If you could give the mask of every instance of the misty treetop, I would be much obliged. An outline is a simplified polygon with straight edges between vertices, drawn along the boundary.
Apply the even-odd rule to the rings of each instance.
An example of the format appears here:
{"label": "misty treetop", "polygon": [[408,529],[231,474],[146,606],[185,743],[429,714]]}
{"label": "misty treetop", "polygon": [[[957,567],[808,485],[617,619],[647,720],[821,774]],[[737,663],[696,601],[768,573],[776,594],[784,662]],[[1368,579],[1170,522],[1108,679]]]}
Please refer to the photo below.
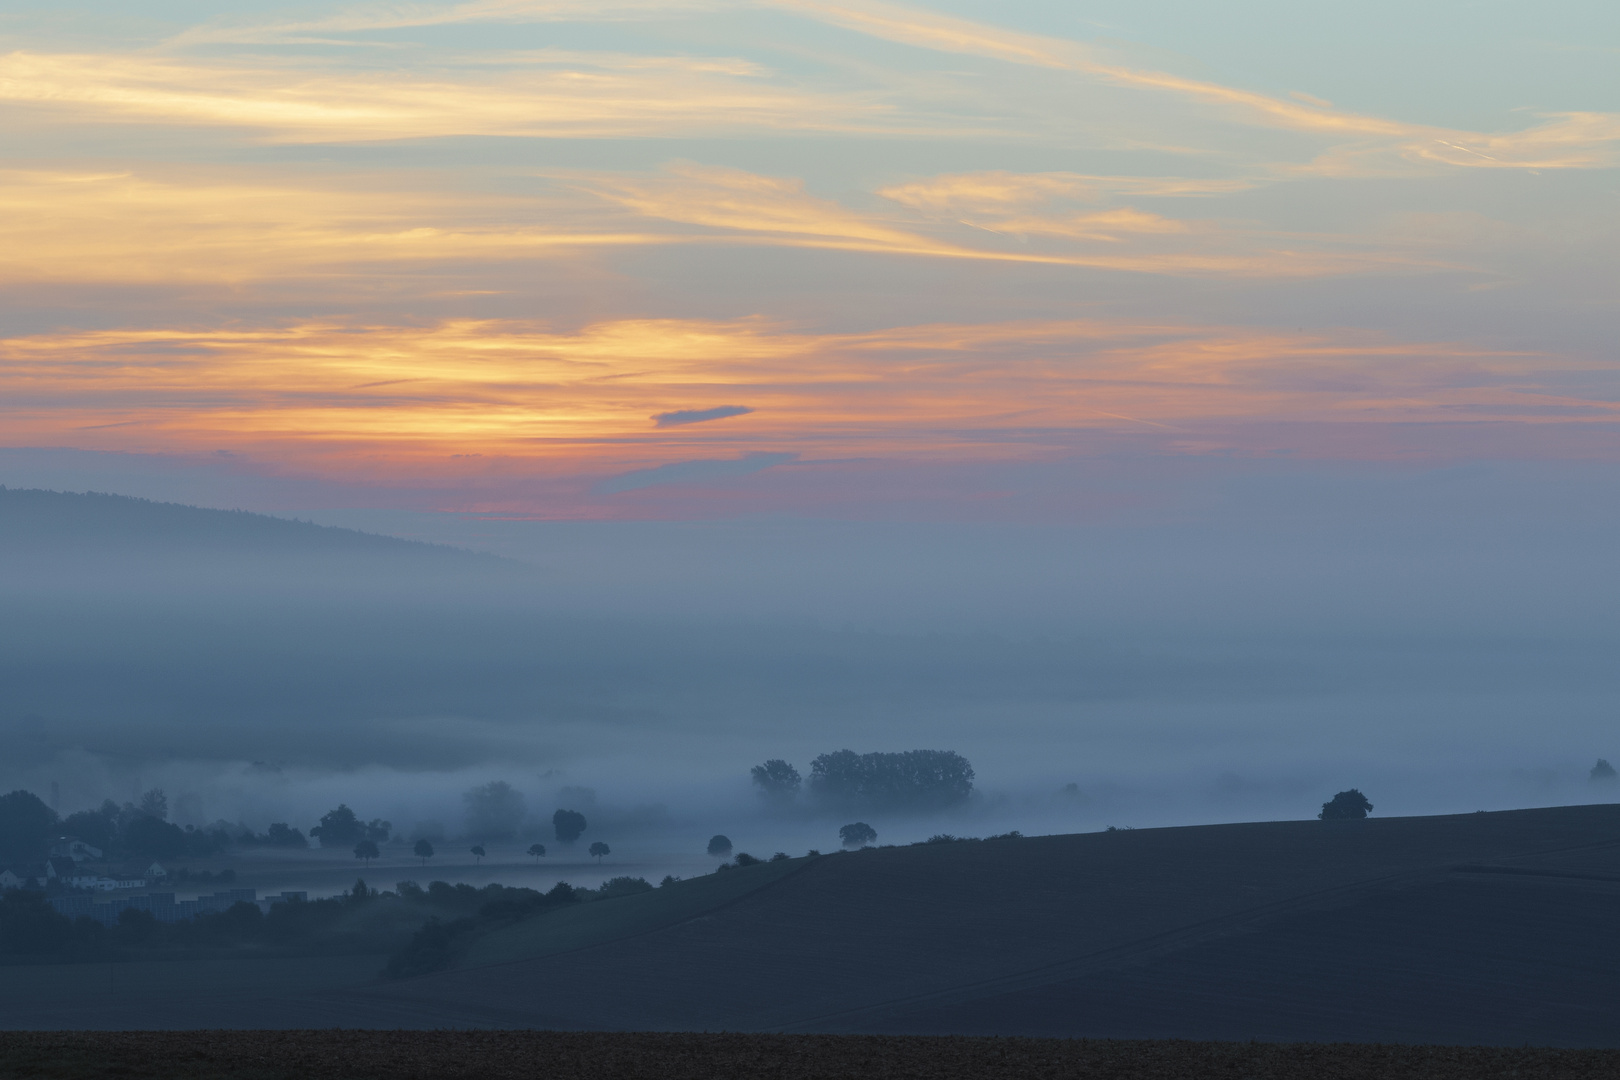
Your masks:
{"label": "misty treetop", "polygon": [[863,805],[910,810],[937,809],[963,802],[972,795],[975,772],[968,760],[954,751],[916,750],[897,753],[875,753],[859,754],[847,749],[817,757],[811,764],[809,789],[820,800],[842,805]]}
{"label": "misty treetop", "polygon": [[218,829],[182,828],[166,820],[167,800],[160,788],[144,793],[138,802],[119,805],[108,799],[97,809],[76,812],[63,819],[35,794],[20,789],[0,796],[0,865],[42,863],[50,843],[60,835],[79,840],[101,851],[106,858],[164,859],[185,856],[207,857],[230,843],[230,835]]}
{"label": "misty treetop", "polygon": [[36,795],[24,790],[15,790],[0,797],[0,858],[8,861],[37,861],[43,858],[48,841],[58,822],[58,815]]}
{"label": "misty treetop", "polygon": [[762,794],[773,797],[790,797],[797,794],[801,787],[802,777],[796,768],[783,759],[772,759],[751,768],[752,780]]}
{"label": "misty treetop", "polygon": [[487,840],[510,840],[517,835],[522,826],[527,810],[523,795],[505,781],[492,781],[466,792],[463,796],[467,835],[472,838]]}
{"label": "misty treetop", "polygon": [[365,823],[345,804],[340,804],[337,808],[323,815],[318,825],[310,829],[310,835],[318,838],[322,847],[351,847],[363,840],[369,840],[379,844],[387,842],[392,828],[390,823],[379,818]]}
{"label": "misty treetop", "polygon": [[577,841],[587,828],[587,821],[583,814],[575,810],[557,809],[553,816],[553,825],[555,836],[559,843],[570,845]]}

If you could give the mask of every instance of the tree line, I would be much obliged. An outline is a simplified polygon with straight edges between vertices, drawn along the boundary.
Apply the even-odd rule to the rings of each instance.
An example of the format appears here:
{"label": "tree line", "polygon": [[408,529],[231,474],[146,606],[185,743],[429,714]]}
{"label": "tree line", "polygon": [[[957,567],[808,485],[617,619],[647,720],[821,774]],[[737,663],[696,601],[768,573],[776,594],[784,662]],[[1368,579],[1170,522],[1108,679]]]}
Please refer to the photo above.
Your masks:
{"label": "tree line", "polygon": [[821,804],[836,807],[883,809],[897,811],[922,811],[942,809],[967,801],[972,795],[975,772],[967,759],[954,751],[918,750],[890,753],[877,752],[861,754],[845,749],[820,755],[811,762],[808,786],[795,766],[782,759],[771,759],[751,769],[752,781],[761,794],[780,803],[793,800],[807,785],[809,795]]}

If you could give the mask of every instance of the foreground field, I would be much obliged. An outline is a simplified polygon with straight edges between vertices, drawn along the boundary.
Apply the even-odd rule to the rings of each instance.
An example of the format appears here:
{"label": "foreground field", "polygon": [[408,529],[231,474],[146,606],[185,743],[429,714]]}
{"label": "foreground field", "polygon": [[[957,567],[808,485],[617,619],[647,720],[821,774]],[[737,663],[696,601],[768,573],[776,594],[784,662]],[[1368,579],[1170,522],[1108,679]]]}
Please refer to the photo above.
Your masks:
{"label": "foreground field", "polygon": [[1620,1074],[1620,1051],[1327,1044],[1288,1044],[944,1037],[514,1032],[244,1031],[180,1033],[0,1034],[0,1077],[39,1080],[88,1080],[110,1076],[126,1080],[338,1080],[505,1080],[808,1080],[834,1077],[843,1080],[1054,1080],[1071,1077],[1092,1080],[1584,1080]]}

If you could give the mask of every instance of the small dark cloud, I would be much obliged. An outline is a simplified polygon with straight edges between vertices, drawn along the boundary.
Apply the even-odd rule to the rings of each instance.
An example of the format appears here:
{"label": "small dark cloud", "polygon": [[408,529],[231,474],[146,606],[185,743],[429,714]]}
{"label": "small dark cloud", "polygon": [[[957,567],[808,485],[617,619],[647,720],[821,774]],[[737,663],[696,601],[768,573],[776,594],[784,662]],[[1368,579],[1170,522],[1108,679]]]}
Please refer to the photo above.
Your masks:
{"label": "small dark cloud", "polygon": [[751,407],[735,405],[726,405],[707,409],[695,410],[678,410],[657,414],[652,417],[657,427],[677,426],[703,422],[747,414],[755,411]]}
{"label": "small dark cloud", "polygon": [[798,455],[784,452],[757,452],[731,459],[702,459],[679,462],[630,472],[611,477],[594,485],[592,491],[597,494],[610,494],[667,484],[700,483],[732,476],[746,475],[792,461]]}

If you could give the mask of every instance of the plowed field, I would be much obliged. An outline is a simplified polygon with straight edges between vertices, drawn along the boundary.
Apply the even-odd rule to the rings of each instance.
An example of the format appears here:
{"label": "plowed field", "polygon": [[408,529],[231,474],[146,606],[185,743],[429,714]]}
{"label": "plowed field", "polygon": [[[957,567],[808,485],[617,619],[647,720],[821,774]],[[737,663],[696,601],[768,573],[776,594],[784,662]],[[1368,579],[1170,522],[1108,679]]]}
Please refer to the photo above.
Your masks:
{"label": "plowed field", "polygon": [[340,1080],[502,1080],[521,1077],[549,1080],[897,1080],[901,1078],[1043,1080],[1072,1077],[1093,1080],[1252,1080],[1582,1080],[1620,1076],[1620,1051],[1329,1044],[1285,1044],[941,1037],[515,1032],[239,1031],[178,1033],[12,1033],[0,1035],[0,1077],[63,1080],[116,1077],[122,1080]]}

